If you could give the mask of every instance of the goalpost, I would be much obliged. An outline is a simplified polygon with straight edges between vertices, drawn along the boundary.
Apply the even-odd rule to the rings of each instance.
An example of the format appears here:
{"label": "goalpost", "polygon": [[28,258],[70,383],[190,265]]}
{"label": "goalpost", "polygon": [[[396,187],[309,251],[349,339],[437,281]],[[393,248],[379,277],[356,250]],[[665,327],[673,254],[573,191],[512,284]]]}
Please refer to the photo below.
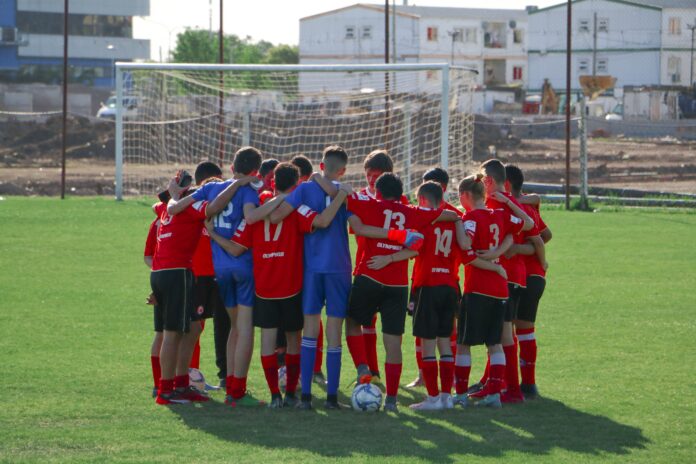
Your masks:
{"label": "goalpost", "polygon": [[472,104],[475,71],[442,63],[335,65],[247,65],[116,63],[116,197],[150,195],[163,188],[176,169],[193,170],[199,162],[206,159],[219,163],[228,176],[233,153],[243,145],[252,145],[261,150],[265,158],[288,160],[297,153],[307,156],[318,171],[322,149],[329,144],[340,143],[349,153],[349,163],[344,179],[356,186],[365,184],[361,160],[375,148],[386,148],[394,160],[395,170],[403,179],[405,192],[412,192],[427,169],[438,165],[449,170],[452,185],[456,185],[471,165],[473,145],[473,123]]}

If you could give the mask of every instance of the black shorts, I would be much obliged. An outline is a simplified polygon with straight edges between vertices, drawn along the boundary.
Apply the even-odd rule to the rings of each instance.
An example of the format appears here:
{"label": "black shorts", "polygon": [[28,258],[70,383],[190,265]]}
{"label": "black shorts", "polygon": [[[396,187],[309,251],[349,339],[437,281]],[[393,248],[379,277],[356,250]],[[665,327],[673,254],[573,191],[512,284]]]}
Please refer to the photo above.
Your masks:
{"label": "black shorts", "polygon": [[267,329],[276,328],[286,332],[293,332],[302,330],[304,321],[302,307],[302,292],[288,298],[276,299],[263,299],[256,294],[253,311],[253,320],[254,326]]}
{"label": "black shorts", "polygon": [[212,318],[217,311],[226,311],[220,295],[219,289],[214,276],[198,276],[194,278],[194,310],[191,321],[195,321]]}
{"label": "black shorts", "polygon": [[507,300],[504,317],[504,322],[511,322],[517,319],[517,315],[521,293],[525,289],[517,284],[508,283],[509,296]]}
{"label": "black shorts", "polygon": [[458,343],[471,346],[483,344],[489,346],[495,345],[501,343],[502,331],[506,306],[506,300],[473,293],[469,293],[464,295],[461,301],[458,328]]}
{"label": "black shorts", "polygon": [[535,275],[527,277],[527,286],[521,293],[516,320],[517,319],[523,321],[534,323],[536,318],[539,302],[544,292],[546,281],[543,277]]}
{"label": "black shorts", "polygon": [[382,332],[391,335],[403,335],[405,327],[405,320],[408,302],[408,286],[387,286],[363,275],[355,276],[351,290],[349,301],[348,316],[362,326],[370,326],[374,315],[378,312],[381,314]]}
{"label": "black shorts", "polygon": [[450,286],[436,286],[432,287],[422,287],[416,290],[415,295],[415,305],[413,321],[413,335],[424,339],[447,338],[451,336],[459,302],[459,297],[458,290]]}
{"label": "black shorts", "polygon": [[188,332],[192,315],[194,311],[193,284],[193,273],[187,269],[166,269],[150,272],[151,288],[157,303],[154,309],[154,328],[156,332],[168,331],[181,332]]}

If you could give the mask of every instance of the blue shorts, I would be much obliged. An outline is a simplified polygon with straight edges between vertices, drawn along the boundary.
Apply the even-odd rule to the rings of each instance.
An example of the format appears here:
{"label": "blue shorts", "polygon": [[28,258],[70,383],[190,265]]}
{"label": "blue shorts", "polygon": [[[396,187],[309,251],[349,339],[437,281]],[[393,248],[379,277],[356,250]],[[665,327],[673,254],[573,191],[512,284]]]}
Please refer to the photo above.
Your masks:
{"label": "blue shorts", "polygon": [[232,308],[241,305],[253,307],[255,296],[255,288],[253,274],[251,270],[247,272],[234,269],[224,269],[216,273],[216,280],[219,288],[220,294],[226,308]]}
{"label": "blue shorts", "polygon": [[345,318],[347,313],[352,276],[350,272],[336,273],[317,273],[310,271],[304,271],[303,302],[303,311],[305,315],[314,315],[321,314],[322,307],[326,306],[326,312],[328,316],[340,318]]}

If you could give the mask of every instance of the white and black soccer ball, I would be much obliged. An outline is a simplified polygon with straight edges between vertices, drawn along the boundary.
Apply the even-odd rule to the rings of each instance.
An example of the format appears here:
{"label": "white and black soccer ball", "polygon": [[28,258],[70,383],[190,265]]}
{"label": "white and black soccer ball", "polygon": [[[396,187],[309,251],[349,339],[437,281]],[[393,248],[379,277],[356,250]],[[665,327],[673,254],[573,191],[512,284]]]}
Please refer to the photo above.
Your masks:
{"label": "white and black soccer ball", "polygon": [[380,409],[382,402],[382,392],[377,386],[369,383],[364,384],[360,384],[355,387],[353,391],[351,400],[353,409],[359,411],[377,411]]}
{"label": "white and black soccer ball", "polygon": [[189,384],[193,386],[200,391],[205,391],[206,380],[204,376],[200,370],[195,368],[189,368]]}
{"label": "white and black soccer ball", "polygon": [[286,366],[283,366],[278,369],[278,374],[279,386],[284,392],[286,387],[287,381]]}

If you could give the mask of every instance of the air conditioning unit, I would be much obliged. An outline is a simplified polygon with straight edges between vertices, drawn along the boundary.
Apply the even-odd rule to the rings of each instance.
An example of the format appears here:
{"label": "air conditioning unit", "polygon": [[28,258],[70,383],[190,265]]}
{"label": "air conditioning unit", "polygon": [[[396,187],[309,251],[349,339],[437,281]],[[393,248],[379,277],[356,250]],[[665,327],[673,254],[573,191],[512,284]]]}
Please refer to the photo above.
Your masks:
{"label": "air conditioning unit", "polygon": [[18,41],[18,32],[17,28],[11,27],[2,27],[0,30],[0,44],[16,44]]}

